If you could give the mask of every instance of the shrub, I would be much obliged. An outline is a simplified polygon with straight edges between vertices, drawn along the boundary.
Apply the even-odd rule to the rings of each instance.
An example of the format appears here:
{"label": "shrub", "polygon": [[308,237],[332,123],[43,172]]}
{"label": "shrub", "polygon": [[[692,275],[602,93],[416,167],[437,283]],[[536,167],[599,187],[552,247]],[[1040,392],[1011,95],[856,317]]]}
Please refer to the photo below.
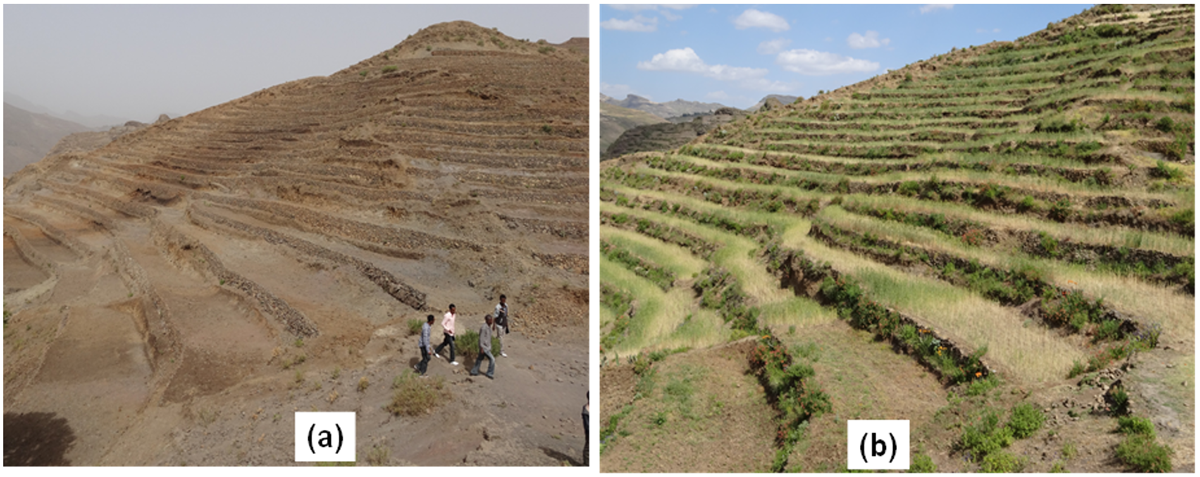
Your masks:
{"label": "shrub", "polygon": [[1026,195],[1022,200],[1017,206],[1018,211],[1023,212],[1027,212],[1034,209],[1035,203],[1033,197]]}
{"label": "shrub", "polygon": [[981,466],[981,472],[990,473],[1016,473],[1021,471],[1026,463],[1025,459],[1013,455],[1007,452],[1000,451],[988,454],[982,461]]}
{"label": "shrub", "polygon": [[1057,239],[1050,235],[1039,231],[1040,241],[1040,247],[1043,253],[1052,258],[1058,257],[1059,252],[1058,247],[1059,243]]}
{"label": "shrub", "polygon": [[1021,403],[1014,407],[1012,415],[1007,425],[1012,431],[1015,438],[1022,439],[1030,436],[1039,429],[1040,429],[1044,421],[1044,417],[1041,411],[1028,403]]}
{"label": "shrub", "polygon": [[1172,470],[1171,458],[1174,452],[1169,447],[1157,443],[1153,436],[1137,434],[1128,436],[1117,448],[1116,455],[1119,460],[1139,472],[1168,472]]}
{"label": "shrub", "polygon": [[1068,378],[1072,378],[1081,375],[1087,371],[1086,366],[1080,360],[1075,360],[1070,371],[1069,370]]}
{"label": "shrub", "polygon": [[449,397],[449,392],[444,389],[444,381],[440,378],[420,379],[415,373],[407,370],[393,381],[393,387],[396,391],[391,402],[384,408],[396,415],[418,416],[438,406]]}
{"label": "shrub", "polygon": [[1174,141],[1167,146],[1166,152],[1168,156],[1176,160],[1183,160],[1188,152],[1190,140],[1194,136],[1190,130],[1176,134]]}
{"label": "shrub", "polygon": [[975,424],[966,426],[959,444],[962,449],[971,453],[974,459],[978,460],[1009,446],[1014,441],[1012,430],[1006,426],[999,426],[999,417],[994,410],[987,410]]}
{"label": "shrub", "polygon": [[1083,129],[1082,123],[1077,119],[1069,121],[1063,118],[1053,118],[1041,120],[1037,123],[1033,132],[1054,133],[1066,133],[1075,132]]}
{"label": "shrub", "polygon": [[1077,447],[1072,443],[1068,442],[1063,444],[1061,451],[1064,458],[1068,460],[1074,458],[1077,453]]}
{"label": "shrub", "polygon": [[419,335],[423,327],[425,320],[419,319],[410,319],[407,323],[408,325],[409,335]]}
{"label": "shrub", "polygon": [[1158,160],[1155,167],[1150,170],[1150,175],[1153,177],[1171,180],[1182,178],[1184,175],[1182,171],[1176,168],[1168,166],[1162,160]]}
{"label": "shrub", "polygon": [[989,375],[988,377],[972,381],[968,386],[966,390],[966,396],[978,396],[983,395],[1000,384],[1000,380],[994,376],[996,375]]}
{"label": "shrub", "polygon": [[930,457],[921,453],[914,453],[909,468],[908,473],[937,473],[937,467]]}
{"label": "shrub", "polygon": [[1164,116],[1155,124],[1155,128],[1164,133],[1170,133],[1175,129],[1175,124],[1173,120],[1168,116]]}
{"label": "shrub", "polygon": [[1148,436],[1152,438],[1156,436],[1154,424],[1149,419],[1133,416],[1123,416],[1118,418],[1118,432],[1129,435],[1141,435]]}
{"label": "shrub", "polygon": [[369,386],[369,382],[368,378],[364,376],[360,378],[357,387],[358,392],[364,392]]}
{"label": "shrub", "polygon": [[1123,334],[1120,329],[1120,322],[1116,320],[1104,320],[1097,327],[1093,338],[1093,342],[1116,340],[1121,338]]}
{"label": "shrub", "polygon": [[381,73],[387,73],[394,72],[398,70],[398,66],[394,65],[388,65],[390,66],[385,66],[381,69]]}
{"label": "shrub", "polygon": [[1062,199],[1052,204],[1049,210],[1048,216],[1053,220],[1061,222],[1065,222],[1071,215],[1071,202],[1067,199]]}
{"label": "shrub", "polygon": [[1194,213],[1193,209],[1189,208],[1187,209],[1183,209],[1171,214],[1169,220],[1175,224],[1186,229],[1194,229]]}

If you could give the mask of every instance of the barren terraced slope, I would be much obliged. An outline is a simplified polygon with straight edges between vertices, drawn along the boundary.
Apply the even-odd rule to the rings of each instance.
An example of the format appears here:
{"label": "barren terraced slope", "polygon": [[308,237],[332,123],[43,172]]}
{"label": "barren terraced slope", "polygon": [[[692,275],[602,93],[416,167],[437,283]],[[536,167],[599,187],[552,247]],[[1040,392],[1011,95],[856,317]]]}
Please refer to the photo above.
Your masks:
{"label": "barren terraced slope", "polygon": [[[715,347],[747,335],[760,337],[742,372],[759,375],[759,397],[772,405],[777,427],[773,459],[744,442],[746,452],[763,457],[735,470],[833,471],[845,466],[845,419],[910,419],[915,451],[927,471],[1098,471],[1190,469],[1194,468],[1194,98],[1195,20],[1192,6],[1098,6],[1024,38],[949,52],[838,90],[740,120],[670,152],[629,154],[601,165],[602,390],[636,381],[640,393],[605,394],[603,470],[658,470],[663,467],[639,459],[648,441],[672,449],[695,438],[687,429],[728,418],[719,408],[707,415],[669,410],[679,396],[652,390],[666,382],[656,368],[672,369],[702,353],[723,357]],[[1132,418],[1150,420],[1154,434],[1116,432]],[[661,409],[653,425],[623,420]]]}
{"label": "barren terraced slope", "polygon": [[[575,424],[587,385],[587,210],[588,96],[586,39],[572,39],[566,47],[518,40],[464,21],[430,26],[383,53],[331,75],[293,81],[120,137],[97,150],[49,156],[8,180],[5,191],[5,460],[9,464],[10,435],[43,449],[42,462],[79,465],[290,464],[293,410],[357,410],[360,463],[375,446],[392,452],[372,463],[452,464],[461,462],[559,465],[567,455],[577,460],[583,437]],[[388,383],[420,358],[408,321],[458,305],[458,332],[475,330],[503,292],[515,313],[511,358],[500,362],[497,382],[464,382],[463,369],[435,359],[429,372],[446,380],[451,399],[432,416],[394,418],[381,407],[392,399]],[[454,432],[440,437],[412,429],[433,425]]]}

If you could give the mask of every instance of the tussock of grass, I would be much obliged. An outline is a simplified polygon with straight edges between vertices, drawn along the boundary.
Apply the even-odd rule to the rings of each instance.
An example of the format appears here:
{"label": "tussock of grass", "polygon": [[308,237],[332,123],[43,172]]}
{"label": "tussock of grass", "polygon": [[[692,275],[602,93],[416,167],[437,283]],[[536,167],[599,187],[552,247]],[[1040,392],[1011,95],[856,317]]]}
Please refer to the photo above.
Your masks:
{"label": "tussock of grass", "polygon": [[[473,329],[457,335],[455,344],[457,353],[463,363],[473,363],[476,358],[480,355],[479,350],[479,332]],[[491,347],[493,356],[497,355],[501,352],[498,337],[493,333]]]}
{"label": "tussock of grass", "polygon": [[396,415],[415,416],[423,414],[439,406],[445,401],[451,398],[449,391],[444,388],[444,381],[441,377],[421,378],[411,371],[406,370],[392,382],[395,392],[390,403],[386,405],[385,409]]}

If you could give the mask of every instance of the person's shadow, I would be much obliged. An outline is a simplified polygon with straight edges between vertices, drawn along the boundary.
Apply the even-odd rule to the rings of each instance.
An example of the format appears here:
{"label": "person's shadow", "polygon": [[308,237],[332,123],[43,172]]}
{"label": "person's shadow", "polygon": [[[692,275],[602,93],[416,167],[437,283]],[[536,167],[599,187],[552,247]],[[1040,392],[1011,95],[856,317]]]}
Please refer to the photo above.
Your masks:
{"label": "person's shadow", "polygon": [[76,437],[65,418],[59,418],[53,413],[21,413],[20,414],[5,413],[3,418],[4,434],[3,466],[68,466],[71,462],[65,458],[66,452],[74,445]]}
{"label": "person's shadow", "polygon": [[571,466],[582,466],[582,462],[575,458],[569,456],[553,449],[546,447],[540,447],[541,450],[548,456],[557,460],[561,462],[565,461],[569,462]]}

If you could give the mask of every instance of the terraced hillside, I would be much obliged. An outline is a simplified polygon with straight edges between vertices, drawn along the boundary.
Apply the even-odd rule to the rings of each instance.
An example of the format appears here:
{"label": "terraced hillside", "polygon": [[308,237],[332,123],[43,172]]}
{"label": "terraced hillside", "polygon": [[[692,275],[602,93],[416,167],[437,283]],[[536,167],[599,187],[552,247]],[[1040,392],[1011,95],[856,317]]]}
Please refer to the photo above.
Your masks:
{"label": "terraced hillside", "polygon": [[602,152],[602,159],[606,160],[610,158],[638,152],[671,150],[688,143],[700,136],[721,125],[745,116],[746,112],[733,108],[724,107],[710,113],[697,113],[693,119],[681,122],[675,121],[641,125],[627,129]]}
{"label": "terraced hillside", "polygon": [[[520,40],[463,21],[430,26],[388,50],[334,74],[294,81],[122,136],[99,149],[50,156],[15,175],[5,187],[5,460],[12,441],[42,450],[30,462],[84,465],[291,464],[294,410],[358,411],[359,462],[451,465],[458,463],[553,465],[577,459],[583,432],[576,424],[587,387],[588,96],[586,38],[560,45]],[[427,417],[393,417],[383,407],[394,398],[389,383],[421,358],[409,323],[457,304],[459,334],[476,329],[501,295],[507,293],[514,315],[511,359],[497,363],[499,382],[473,382],[443,358],[429,366],[450,395],[443,409]],[[454,430],[448,434],[418,431],[430,427]]]}
{"label": "terraced hillside", "polygon": [[1191,471],[1194,467],[1195,324],[1194,307],[1194,8],[1190,6],[1097,6],[1024,38],[953,51],[848,87],[746,118],[666,153],[636,153],[602,163],[601,211],[603,471],[667,470],[650,457],[655,451],[679,454],[670,461],[693,462],[709,456],[686,445],[704,438],[694,431],[732,418],[729,411],[693,412],[672,403],[702,401],[703,391],[676,384],[680,363],[722,362],[730,342],[745,338],[756,343],[743,362],[742,377],[727,378],[736,395],[756,392],[778,432],[734,443],[741,460],[724,470],[833,471],[845,466],[845,419],[909,419],[912,425],[915,469],[945,471]]}

